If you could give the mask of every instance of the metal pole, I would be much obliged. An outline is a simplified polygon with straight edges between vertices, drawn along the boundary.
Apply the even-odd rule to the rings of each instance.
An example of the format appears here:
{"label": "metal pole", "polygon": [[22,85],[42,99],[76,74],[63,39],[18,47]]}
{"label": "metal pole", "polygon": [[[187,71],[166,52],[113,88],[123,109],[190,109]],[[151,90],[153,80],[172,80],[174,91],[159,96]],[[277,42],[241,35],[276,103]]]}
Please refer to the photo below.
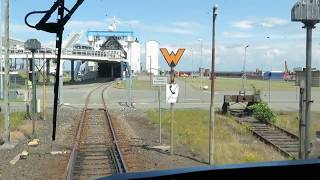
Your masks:
{"label": "metal pole", "polygon": [[[174,153],[174,146],[173,148],[174,144],[173,142],[174,138],[173,132],[174,122],[174,103],[171,103],[170,108],[171,115],[170,118],[171,120],[170,121],[171,125],[170,132],[171,130],[170,135],[170,155],[173,155]],[[174,84],[175,80],[174,79],[175,75],[174,74],[174,67],[171,67],[171,71],[170,84]]]}
{"label": "metal pole", "polygon": [[184,77],[185,84],[184,88],[185,94],[185,98],[187,98],[187,79],[188,78]]}
{"label": "metal pole", "polygon": [[46,63],[45,58],[45,53],[43,53],[43,69],[42,73],[43,79],[43,92],[42,99],[43,97],[42,104],[42,109],[43,107],[42,115],[43,113],[42,117],[45,122],[46,118],[46,76],[45,67]]}
{"label": "metal pole", "polygon": [[158,93],[159,107],[158,111],[159,109],[159,143],[162,144],[162,119],[161,115],[162,117],[161,112],[161,86],[159,86]]}
{"label": "metal pole", "polygon": [[243,93],[245,96],[245,85],[246,71],[246,63],[247,49],[249,46],[248,44],[246,47],[245,45],[245,53],[243,67],[243,73],[242,77],[243,75],[242,80],[242,92],[239,94]]}
{"label": "metal pole", "polygon": [[192,79],[194,75],[194,65],[193,52],[193,48],[191,48],[191,51],[192,55],[191,53],[192,65]]}
{"label": "metal pole", "polygon": [[75,77],[74,72],[74,60],[71,60],[71,82],[74,82],[75,79],[73,78]]}
{"label": "metal pole", "polygon": [[128,71],[129,75],[128,84],[128,105],[129,107],[133,107],[132,98],[132,91],[131,93],[132,85],[132,73],[131,66],[132,60],[131,62],[132,56],[132,51],[131,42],[128,42],[128,50],[130,54],[130,61],[128,63]]}
{"label": "metal pole", "polygon": [[212,59],[211,78],[211,93],[210,112],[210,133],[209,152],[209,163],[210,165],[214,165],[214,123],[215,119],[214,104],[214,100],[215,82],[215,39],[216,23],[215,25],[217,14],[217,7],[216,4],[213,8],[213,18],[212,37]]}
{"label": "metal pole", "polygon": [[62,60],[61,59],[60,68],[59,72],[60,70],[59,76],[60,80],[59,81],[59,96],[58,101],[59,99],[59,104],[62,105],[64,104],[63,97],[63,89],[64,81],[63,76],[64,76],[63,72],[64,68],[63,69],[64,63],[66,61]]}
{"label": "metal pole", "polygon": [[129,72],[130,70],[129,75],[129,106],[132,107],[133,106],[132,101],[132,91],[131,93],[132,85],[132,76],[131,63],[129,66]]}
{"label": "metal pole", "polygon": [[[3,85],[4,87],[3,80],[3,65],[2,50],[3,43],[2,42],[3,39],[2,32],[3,23],[2,18],[2,13],[0,15],[0,25],[1,23],[0,30],[0,99],[3,99],[4,98],[3,93],[4,93],[3,89],[4,91]],[[1,0],[0,3],[0,10],[2,11],[2,5],[3,1]]]}
{"label": "metal pole", "polygon": [[203,51],[202,52],[203,46],[203,42],[202,41],[204,40],[200,39],[201,46],[200,55],[201,56],[200,59],[200,88],[202,89],[203,88],[202,77],[202,65]]}
{"label": "metal pole", "polygon": [[150,62],[150,87],[152,87],[152,63],[151,65],[152,61],[151,56],[149,56]]}
{"label": "metal pole", "polygon": [[310,132],[311,104],[312,103],[311,96],[312,76],[311,66],[313,65],[311,64],[312,58],[312,29],[314,28],[313,24],[311,25],[306,25],[307,33],[307,40],[306,45],[307,43],[306,56],[306,72],[305,89],[306,87],[305,94],[306,98],[305,103],[305,115],[306,127],[306,131],[305,138],[306,136],[305,147],[306,159],[308,159],[311,152],[310,141],[311,143]]}
{"label": "metal pole", "polygon": [[[55,141],[56,135],[56,127],[58,102],[59,84],[60,76],[59,78],[60,70],[61,51],[62,44],[63,28],[64,27],[59,27],[59,32],[57,33],[57,37],[56,39],[57,43],[56,48],[58,49],[57,60],[57,64],[55,77],[54,94],[54,101],[53,118],[53,127],[52,140]],[[61,22],[64,16],[64,1],[61,1],[59,5],[58,12],[58,24],[61,24]]]}
{"label": "metal pole", "polygon": [[[269,76],[269,84],[268,82],[269,96],[268,98],[269,102],[269,106],[271,103],[271,76]],[[270,73],[271,73],[271,72],[270,71]]]}
{"label": "metal pole", "polygon": [[30,112],[29,97],[29,60],[27,57],[26,62],[26,68],[25,66],[26,70],[26,83],[25,81],[26,85],[26,110],[28,118],[30,118]]}
{"label": "metal pole", "polygon": [[5,41],[4,46],[5,44],[5,68],[4,81],[5,79],[4,89],[5,113],[5,130],[4,137],[5,143],[10,143],[10,112],[9,93],[9,88],[10,84],[9,75],[9,45],[10,47],[9,40],[9,0],[5,0],[5,10],[4,25],[5,29],[4,31]]}
{"label": "metal pole", "polygon": [[32,134],[33,138],[36,138],[35,126],[35,122],[37,118],[37,105],[36,88],[36,71],[34,55],[35,52],[32,52]]}
{"label": "metal pole", "polygon": [[304,144],[305,146],[305,139],[306,125],[304,113],[304,107],[305,89],[305,82],[303,81],[301,81],[300,88],[300,93],[299,110],[299,159],[303,159],[302,160],[306,158],[305,149]]}

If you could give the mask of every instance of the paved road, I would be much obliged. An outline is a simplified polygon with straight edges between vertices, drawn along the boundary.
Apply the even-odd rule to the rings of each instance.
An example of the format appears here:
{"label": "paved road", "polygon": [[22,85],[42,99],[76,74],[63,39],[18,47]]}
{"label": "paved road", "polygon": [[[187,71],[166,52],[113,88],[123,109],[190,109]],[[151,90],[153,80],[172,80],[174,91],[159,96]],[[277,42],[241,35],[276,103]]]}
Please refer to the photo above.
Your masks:
{"label": "paved road", "polygon": [[[175,106],[177,108],[196,108],[209,109],[210,97],[210,92],[198,90],[193,88],[188,84],[183,81],[177,81],[180,86],[179,101]],[[64,91],[63,95],[64,99],[64,104],[67,105],[83,108],[85,99],[90,90],[100,85],[100,83],[93,83],[95,84],[73,85],[64,86]],[[298,95],[296,91],[271,91],[271,107],[276,110],[291,111],[298,111]],[[133,91],[133,95],[136,103],[135,108],[142,109],[158,108],[158,94],[157,90],[149,90],[147,91]],[[121,102],[127,102],[127,90],[110,88],[106,96],[111,108],[121,108]],[[238,91],[219,91],[215,93],[215,107],[220,108],[223,102],[223,96],[227,94],[238,94]],[[312,107],[312,111],[320,111],[320,90],[313,90],[313,95],[314,103]],[[53,102],[53,88],[52,86],[48,88],[47,98],[48,96],[48,106],[52,106]],[[22,110],[26,109],[24,103],[12,103],[12,111]],[[161,98],[162,108],[169,108],[169,104],[165,104],[165,89],[162,88]],[[262,97],[264,101],[269,102],[268,92],[262,92]],[[97,94],[92,101],[93,104],[100,101],[100,94]],[[40,86],[37,91],[37,95],[40,99],[42,96],[42,89]],[[24,93],[24,90],[19,90],[20,93]],[[101,106],[98,102],[96,106]],[[0,105],[3,106],[3,101]]]}
{"label": "paved road", "polygon": [[[188,84],[183,81],[177,81],[180,87],[179,98],[179,102],[175,106],[178,108],[198,108],[209,109],[210,98],[211,94],[209,91],[203,91],[195,89]],[[299,106],[298,107],[299,96],[297,91],[272,91],[270,98],[270,104],[272,108],[276,110],[291,111],[297,111]],[[141,108],[144,109],[154,108],[158,107],[158,100],[157,89],[152,91],[133,91],[134,98],[136,103],[135,107],[139,109]],[[127,90],[111,88],[109,91],[108,98],[109,102],[115,107],[119,107],[119,102],[127,102]],[[238,91],[219,91],[215,93],[215,107],[219,108],[222,106],[223,100],[224,95],[229,94],[238,94]],[[312,111],[320,111],[320,90],[313,90],[313,97],[314,103],[312,107]],[[166,89],[162,88],[161,101],[163,108],[169,108],[169,104],[165,104],[165,90]],[[262,98],[265,102],[269,102],[269,92],[262,92]],[[251,91],[246,93],[252,93]]]}

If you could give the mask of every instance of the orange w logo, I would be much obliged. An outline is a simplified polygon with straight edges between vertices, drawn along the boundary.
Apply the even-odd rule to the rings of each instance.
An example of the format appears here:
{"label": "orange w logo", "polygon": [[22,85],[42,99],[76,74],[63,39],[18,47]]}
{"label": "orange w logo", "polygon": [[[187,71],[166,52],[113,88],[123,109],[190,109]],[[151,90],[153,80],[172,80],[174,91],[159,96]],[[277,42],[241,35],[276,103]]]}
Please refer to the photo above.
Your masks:
{"label": "orange w logo", "polygon": [[161,48],[160,50],[164,57],[170,67],[176,67],[179,62],[181,58],[185,51],[185,49],[179,49],[177,53],[172,52],[169,54],[168,50],[165,48]]}

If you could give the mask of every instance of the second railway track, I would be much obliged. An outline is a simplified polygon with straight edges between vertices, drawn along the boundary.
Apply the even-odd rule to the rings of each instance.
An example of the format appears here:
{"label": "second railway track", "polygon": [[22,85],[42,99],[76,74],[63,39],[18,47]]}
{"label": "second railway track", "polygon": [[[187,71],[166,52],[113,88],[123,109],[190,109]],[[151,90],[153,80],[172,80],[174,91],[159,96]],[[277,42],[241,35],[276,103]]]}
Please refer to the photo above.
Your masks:
{"label": "second railway track", "polygon": [[299,137],[292,133],[288,132],[288,131],[277,126],[272,124],[266,123],[261,122],[251,117],[236,117],[235,120],[240,124],[244,126],[255,136],[265,143],[269,145],[279,152],[284,156],[288,158],[295,159],[299,158],[298,157],[299,149]]}
{"label": "second railway track", "polygon": [[[69,161],[67,173],[67,179],[94,179],[115,174],[127,172],[127,168],[118,145],[117,139],[107,107],[104,96],[105,91],[112,83],[107,83],[109,84],[99,86],[91,91],[88,95],[82,115],[82,118],[78,130],[71,156]],[[94,94],[96,94],[100,91],[102,107],[96,108],[90,108],[90,100]]]}

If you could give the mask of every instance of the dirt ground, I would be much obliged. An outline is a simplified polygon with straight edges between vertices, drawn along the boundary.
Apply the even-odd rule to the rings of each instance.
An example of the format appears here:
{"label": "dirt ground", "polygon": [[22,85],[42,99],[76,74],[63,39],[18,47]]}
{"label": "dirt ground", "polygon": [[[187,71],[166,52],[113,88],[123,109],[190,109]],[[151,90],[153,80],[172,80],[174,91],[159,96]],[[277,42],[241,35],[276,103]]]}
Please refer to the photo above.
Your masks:
{"label": "dirt ground", "polygon": [[[124,153],[125,158],[128,162],[127,163],[131,172],[151,171],[156,170],[172,169],[188,167],[199,166],[203,166],[208,165],[204,162],[201,162],[194,157],[191,152],[188,151],[188,148],[181,145],[175,145],[175,155],[171,156],[170,157],[169,152],[157,150],[152,149],[151,147],[159,145],[159,129],[152,124],[150,119],[146,118],[144,114],[140,111],[134,111],[128,110],[116,111],[112,111],[113,123],[118,125],[115,127],[121,128],[123,132],[127,133],[126,140],[130,144],[125,151],[130,151],[129,155],[125,155],[129,153]],[[163,144],[168,145],[170,144],[169,139],[169,132],[163,131]],[[134,159],[132,163],[130,162]]]}
{"label": "dirt ground", "polygon": [[[0,180],[16,180],[24,179],[28,180],[39,179],[63,179],[66,167],[69,157],[69,153],[71,148],[72,140],[75,134],[76,126],[79,120],[80,114],[81,114],[79,109],[75,109],[64,107],[59,110],[57,129],[57,137],[55,142],[51,142],[52,124],[52,119],[48,118],[47,122],[40,120],[36,123],[37,129],[37,136],[40,140],[40,145],[36,147],[28,147],[27,144],[30,140],[32,129],[32,125],[31,121],[27,121],[15,132],[11,133],[12,141],[18,144],[13,150],[0,150]],[[11,166],[9,162],[16,156],[24,150],[28,151],[29,154],[26,160],[20,160],[15,164]],[[68,152],[67,154],[51,156],[51,151],[64,151]],[[47,117],[52,117],[50,113]]]}

